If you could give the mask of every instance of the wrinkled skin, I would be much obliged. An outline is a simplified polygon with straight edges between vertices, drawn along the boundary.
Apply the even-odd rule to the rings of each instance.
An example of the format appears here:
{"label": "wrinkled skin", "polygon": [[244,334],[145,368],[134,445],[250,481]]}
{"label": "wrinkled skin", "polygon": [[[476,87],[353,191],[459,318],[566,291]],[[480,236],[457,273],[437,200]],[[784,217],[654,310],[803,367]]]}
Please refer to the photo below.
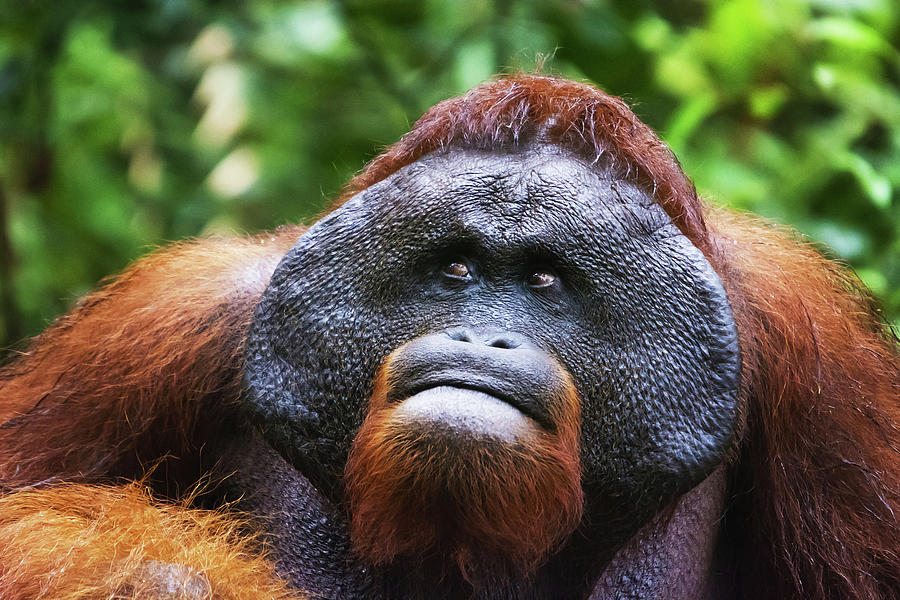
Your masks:
{"label": "wrinkled skin", "polygon": [[[736,329],[726,295],[713,268],[647,193],[608,170],[546,144],[508,153],[458,149],[430,154],[361,193],[311,227],[283,259],[259,305],[247,344],[246,397],[250,416],[262,433],[235,440],[236,488],[250,490],[243,504],[268,516],[283,511],[295,515],[271,527],[280,569],[301,588],[326,597],[533,598],[588,597],[615,554],[642,529],[652,528],[655,515],[709,478],[733,446],[738,419],[739,354]],[[567,371],[580,401],[580,461],[585,513],[579,525],[531,576],[509,576],[473,589],[459,574],[446,574],[439,586],[428,566],[401,556],[389,564],[372,566],[352,552],[346,524],[349,517],[342,475],[353,440],[365,418],[376,375],[385,358],[406,343],[462,328],[482,340],[509,333],[537,351],[506,379],[489,359],[459,358],[454,376],[460,387],[490,371],[495,387],[512,397],[532,395],[542,367],[526,362],[542,355]],[[510,443],[518,426],[554,427],[539,418],[542,399],[537,395],[535,413],[517,406],[523,420],[479,419],[498,428],[489,438]],[[646,597],[670,587],[655,574],[636,572],[619,591],[630,597]],[[428,416],[446,425],[450,444],[473,433],[439,411]],[[715,519],[716,503],[693,511],[686,521]],[[455,277],[447,265],[464,264],[467,276]],[[532,273],[550,274],[533,286]],[[673,553],[689,563],[692,551]],[[277,485],[259,472],[273,471]],[[718,477],[713,496],[722,492]]]}

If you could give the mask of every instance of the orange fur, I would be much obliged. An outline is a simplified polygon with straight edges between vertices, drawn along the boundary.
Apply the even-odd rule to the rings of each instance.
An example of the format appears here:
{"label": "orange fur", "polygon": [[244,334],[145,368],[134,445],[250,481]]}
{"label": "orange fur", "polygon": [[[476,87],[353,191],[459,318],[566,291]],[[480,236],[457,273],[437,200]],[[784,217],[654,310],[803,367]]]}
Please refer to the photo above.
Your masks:
{"label": "orange fur", "polygon": [[476,585],[487,579],[501,580],[506,572],[528,573],[534,570],[551,550],[572,532],[581,519],[583,498],[579,457],[580,401],[567,372],[558,366],[566,391],[548,405],[556,427],[554,431],[541,431],[535,439],[510,446],[506,444],[444,447],[427,433],[392,419],[395,405],[388,402],[391,356],[378,373],[366,418],[354,442],[345,472],[351,517],[351,538],[357,551],[373,564],[387,564],[398,556],[416,560],[446,553],[464,576]]}
{"label": "orange fur", "polygon": [[[430,109],[411,131],[351,181],[339,202],[432,151],[456,145],[506,149],[539,135],[609,167],[644,186],[720,273],[733,306],[741,340],[746,424],[730,467],[732,495],[723,542],[736,554],[728,568],[745,598],[893,598],[900,589],[900,370],[897,343],[854,276],[790,234],[745,217],[705,208],[669,150],[621,102],[587,85],[548,78],[517,75],[493,81]],[[110,475],[138,476],[142,463],[188,447],[199,415],[215,418],[207,403],[214,401],[226,409],[238,391],[241,347],[252,310],[278,259],[300,234],[296,227],[273,236],[235,242],[215,241],[183,245],[141,261],[39,337],[27,353],[0,371],[0,485],[8,489],[62,479],[101,479]],[[52,563],[79,549],[85,535],[92,539],[85,564],[118,572],[121,522],[152,538],[157,525],[146,497],[110,502],[107,491],[84,487],[11,494],[0,502],[0,576],[39,594],[41,581],[61,574]],[[106,512],[124,518],[108,529],[94,529],[90,519],[65,529],[78,505],[111,507]],[[72,494],[53,519],[36,517],[58,494]],[[180,512],[175,530],[204,513]],[[218,531],[195,539],[200,548],[219,539]],[[387,556],[403,540],[394,540],[375,553]],[[183,563],[205,574],[210,567],[185,559]],[[179,563],[178,553],[158,555],[162,561]],[[413,468],[401,452],[400,473]],[[385,466],[376,458],[368,466],[372,473]],[[188,533],[170,533],[175,540],[188,540]],[[6,558],[19,551],[20,562]]]}
{"label": "orange fur", "polygon": [[[175,506],[156,506],[135,485],[122,489],[76,485],[36,490],[26,486],[69,480],[105,480],[112,476],[141,477],[145,464],[154,465],[163,455],[189,451],[199,415],[208,422],[228,412],[239,392],[241,351],[254,307],[277,262],[301,233],[301,228],[286,228],[275,233],[239,240],[213,239],[177,245],[140,260],[32,342],[30,349],[0,371],[0,489],[21,490],[0,499],[0,598],[201,598],[292,597],[273,573],[256,546],[239,536],[239,523],[222,515]],[[181,591],[157,595],[167,585]]]}
{"label": "orange fur", "polygon": [[9,600],[41,599],[64,600],[125,599],[160,600],[188,600],[265,598],[275,600],[299,599],[274,573],[255,542],[246,536],[241,522],[220,513],[188,509],[181,505],[154,505],[150,496],[136,484],[123,487],[63,485],[43,490],[25,490],[0,498],[0,597]]}
{"label": "orange fur", "polygon": [[455,146],[511,149],[540,135],[645,186],[688,238],[705,253],[722,278],[734,309],[742,347],[742,389],[747,423],[732,472],[732,492],[738,495],[729,514],[730,542],[738,555],[732,568],[747,597],[809,598],[892,598],[900,595],[900,356],[896,336],[886,327],[873,302],[855,276],[791,234],[705,205],[667,147],[618,100],[587,84],[522,74],[498,78],[430,109],[402,139],[390,147],[349,184],[337,204],[431,151]]}
{"label": "orange fur", "polygon": [[744,530],[729,543],[738,543],[746,597],[859,598],[891,598],[900,593],[900,366],[896,338],[880,318],[871,298],[851,271],[828,259],[795,235],[753,218],[711,209],[707,217],[713,232],[714,255],[738,320],[744,364],[743,394],[749,405],[747,432],[734,478],[738,504],[733,508],[735,527]]}
{"label": "orange fur", "polygon": [[206,419],[224,413],[224,406],[236,399],[240,378],[241,349],[255,304],[278,261],[301,233],[301,228],[287,228],[279,232],[246,239],[212,239],[176,245],[138,261],[116,279],[83,300],[78,307],[33,341],[30,349],[0,371],[0,486],[10,488],[53,480],[96,479],[112,475],[141,476],[143,463],[152,464],[161,456],[184,449],[205,403],[214,399],[220,406],[204,413]]}
{"label": "orange fur", "polygon": [[595,164],[607,166],[622,177],[634,180],[650,190],[678,227],[703,248],[705,227],[701,208],[693,184],[682,171],[671,151],[648,126],[641,122],[621,99],[607,94],[588,84],[549,77],[539,77],[521,74],[506,76],[480,85],[461,96],[440,102],[426,112],[403,138],[370,162],[363,171],[348,183],[335,205],[339,205],[349,198],[430,152],[459,145],[484,149],[508,148],[537,138],[574,150]]}

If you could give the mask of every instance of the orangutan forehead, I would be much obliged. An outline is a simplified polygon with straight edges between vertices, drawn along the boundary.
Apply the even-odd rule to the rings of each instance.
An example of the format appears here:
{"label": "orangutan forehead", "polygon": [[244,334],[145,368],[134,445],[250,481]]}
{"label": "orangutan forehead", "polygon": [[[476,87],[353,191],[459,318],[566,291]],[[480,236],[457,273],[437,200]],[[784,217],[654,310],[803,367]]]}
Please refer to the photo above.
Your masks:
{"label": "orangutan forehead", "polygon": [[468,209],[479,209],[498,218],[521,216],[522,212],[552,213],[559,216],[580,214],[587,217],[610,206],[633,205],[647,208],[655,204],[648,194],[632,183],[621,178],[614,168],[606,164],[592,163],[559,146],[534,144],[514,151],[455,148],[434,152],[403,168],[372,188],[366,202],[391,212],[401,208],[408,213],[443,212],[464,206]]}

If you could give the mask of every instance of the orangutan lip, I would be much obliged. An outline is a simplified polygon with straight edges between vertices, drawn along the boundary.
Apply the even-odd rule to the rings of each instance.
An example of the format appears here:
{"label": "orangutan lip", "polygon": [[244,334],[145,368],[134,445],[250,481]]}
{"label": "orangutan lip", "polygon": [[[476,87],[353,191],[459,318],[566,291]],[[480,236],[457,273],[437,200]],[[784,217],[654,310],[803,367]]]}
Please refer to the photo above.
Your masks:
{"label": "orangutan lip", "polygon": [[456,379],[430,379],[404,388],[402,396],[398,397],[399,402],[426,390],[441,387],[447,387],[468,390],[483,393],[511,406],[540,425],[543,429],[554,430],[553,424],[546,411],[540,410],[534,403],[511,397],[486,382],[476,381],[461,382]]}

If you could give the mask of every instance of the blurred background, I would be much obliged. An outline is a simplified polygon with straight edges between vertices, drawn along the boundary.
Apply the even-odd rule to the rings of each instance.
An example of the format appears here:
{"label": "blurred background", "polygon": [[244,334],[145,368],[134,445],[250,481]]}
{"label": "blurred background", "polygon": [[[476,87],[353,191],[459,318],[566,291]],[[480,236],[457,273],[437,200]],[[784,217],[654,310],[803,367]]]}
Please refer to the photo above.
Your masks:
{"label": "blurred background", "polygon": [[705,198],[792,225],[853,266],[880,299],[888,319],[900,325],[900,5],[894,0],[468,0],[126,1],[0,0],[0,346],[9,347],[38,332],[104,278],[159,244],[189,236],[253,231],[311,219],[363,163],[404,133],[426,108],[499,72],[543,66],[545,72],[591,81],[626,100],[672,147]]}

